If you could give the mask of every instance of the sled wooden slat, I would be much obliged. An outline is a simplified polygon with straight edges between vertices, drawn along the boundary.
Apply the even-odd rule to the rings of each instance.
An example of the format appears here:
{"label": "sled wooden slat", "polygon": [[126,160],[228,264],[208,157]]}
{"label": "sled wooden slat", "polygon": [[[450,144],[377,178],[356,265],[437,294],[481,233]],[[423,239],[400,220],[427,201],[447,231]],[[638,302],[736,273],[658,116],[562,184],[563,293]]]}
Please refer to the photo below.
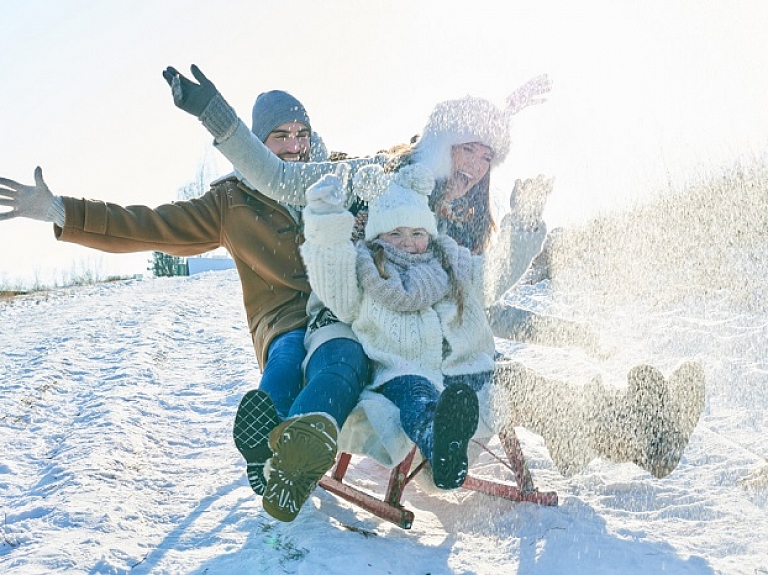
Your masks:
{"label": "sled wooden slat", "polygon": [[556,492],[540,492],[537,490],[527,491],[523,491],[511,485],[477,478],[469,476],[461,488],[465,489],[475,491],[513,501],[534,503],[546,506],[556,506],[558,502],[558,498]]}
{"label": "sled wooden slat", "polygon": [[535,491],[533,480],[524,458],[521,445],[514,431],[513,427],[509,426],[504,428],[499,434],[500,441],[508,459],[507,467],[511,469],[515,477],[518,488],[523,492]]}
{"label": "sled wooden slat", "polygon": [[379,499],[353,486],[343,483],[343,479],[352,456],[347,453],[341,453],[330,476],[325,476],[317,483],[324,489],[360,507],[381,518],[391,522],[404,529],[410,529],[414,519],[413,512],[403,507],[400,503],[403,488],[409,479],[407,474],[415,452],[413,449],[402,463],[392,470],[386,496],[384,500]]}
{"label": "sled wooden slat", "polygon": [[[416,451],[415,446],[405,459],[392,470],[384,498],[380,499],[343,481],[351,459],[350,453],[341,453],[330,474],[323,477],[319,482],[319,486],[385,520],[393,523],[404,529],[410,529],[414,520],[413,512],[403,507],[401,501],[404,488],[422,468],[423,462],[412,471],[411,467]],[[512,427],[499,432],[499,437],[508,461],[496,458],[513,473],[517,486],[501,482],[478,478],[470,475],[466,479],[462,488],[517,502],[529,502],[547,506],[556,506],[558,502],[557,492],[539,492],[533,483],[532,477],[525,462],[521,446]]]}

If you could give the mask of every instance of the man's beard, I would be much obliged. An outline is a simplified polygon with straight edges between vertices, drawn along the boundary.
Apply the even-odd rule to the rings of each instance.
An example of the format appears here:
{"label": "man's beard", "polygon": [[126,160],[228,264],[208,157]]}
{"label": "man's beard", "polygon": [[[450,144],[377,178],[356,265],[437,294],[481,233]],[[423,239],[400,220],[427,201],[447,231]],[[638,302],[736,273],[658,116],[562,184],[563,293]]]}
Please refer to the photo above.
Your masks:
{"label": "man's beard", "polygon": [[293,155],[283,154],[279,155],[280,159],[284,161],[293,162],[310,162],[310,153],[308,150],[303,152],[299,153],[298,157],[294,158],[288,157]]}

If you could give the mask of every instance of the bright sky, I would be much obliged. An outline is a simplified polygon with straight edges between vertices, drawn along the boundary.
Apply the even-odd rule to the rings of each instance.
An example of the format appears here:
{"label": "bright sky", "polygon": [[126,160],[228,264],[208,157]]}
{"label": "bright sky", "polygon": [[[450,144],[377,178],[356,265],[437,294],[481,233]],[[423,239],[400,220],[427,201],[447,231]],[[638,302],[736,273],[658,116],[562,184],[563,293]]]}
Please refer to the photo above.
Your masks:
{"label": "bright sky", "polygon": [[[669,180],[677,185],[745,154],[765,154],[768,135],[768,4],[763,0],[629,1],[619,3],[607,0],[521,2],[514,0],[464,2],[397,0],[387,2],[228,0],[166,0],[162,2],[0,0],[0,136],[0,175],[31,183],[34,166],[41,165],[53,193],[152,206],[175,199],[178,187],[193,179],[211,139],[194,118],[175,108],[161,71],[170,64],[185,72],[197,63],[248,123],[254,96],[267,89],[284,88],[303,100],[317,129],[331,149],[366,155],[419,133],[436,101],[472,94],[500,103],[516,87],[537,74],[548,73],[554,85],[547,104],[525,111],[516,118],[512,153],[492,181],[501,203],[516,179],[545,173],[556,177],[556,188],[545,214],[551,226],[565,224],[666,186]],[[143,273],[150,254],[111,256],[55,241],[49,224],[16,220],[0,223],[0,284],[90,267],[111,273]],[[219,170],[229,172],[229,164],[220,159]]]}

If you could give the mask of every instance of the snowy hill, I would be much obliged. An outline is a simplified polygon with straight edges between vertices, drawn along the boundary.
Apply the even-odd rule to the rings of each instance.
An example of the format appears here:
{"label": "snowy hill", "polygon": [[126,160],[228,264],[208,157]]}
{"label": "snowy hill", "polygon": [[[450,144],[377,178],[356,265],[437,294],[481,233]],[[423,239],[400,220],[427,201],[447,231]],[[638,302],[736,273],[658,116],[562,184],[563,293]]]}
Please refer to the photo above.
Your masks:
{"label": "snowy hill", "polygon": [[[585,472],[567,480],[556,472],[539,437],[522,431],[521,438],[537,486],[558,491],[561,505],[551,508],[505,502],[469,491],[426,496],[414,484],[407,487],[403,502],[417,514],[412,530],[403,531],[318,489],[294,523],[281,524],[263,513],[248,484],[230,432],[240,395],[257,384],[259,375],[245,322],[238,280],[234,270],[177,278],[122,282],[62,290],[0,302],[0,500],[1,506],[0,572],[23,575],[57,572],[99,574],[359,573],[364,574],[552,574],[575,573],[768,574],[768,310],[725,284],[715,289],[676,290],[674,296],[654,298],[627,285],[605,262],[626,256],[593,252],[604,278],[581,285],[563,270],[561,284],[527,286],[509,296],[521,305],[589,321],[599,333],[604,353],[595,358],[577,349],[555,349],[500,342],[508,351],[545,374],[580,382],[599,372],[606,382],[621,386],[631,366],[648,361],[667,373],[685,358],[700,360],[708,377],[707,409],[676,472],[659,481],[634,466],[594,461]],[[389,472],[369,460],[358,460],[350,476],[382,490]],[[739,285],[759,285],[766,277],[756,271]],[[484,472],[502,474],[492,461],[483,461]],[[650,273],[665,266],[663,257]],[[748,249],[735,243],[731,252]],[[758,244],[750,237],[751,255]]]}

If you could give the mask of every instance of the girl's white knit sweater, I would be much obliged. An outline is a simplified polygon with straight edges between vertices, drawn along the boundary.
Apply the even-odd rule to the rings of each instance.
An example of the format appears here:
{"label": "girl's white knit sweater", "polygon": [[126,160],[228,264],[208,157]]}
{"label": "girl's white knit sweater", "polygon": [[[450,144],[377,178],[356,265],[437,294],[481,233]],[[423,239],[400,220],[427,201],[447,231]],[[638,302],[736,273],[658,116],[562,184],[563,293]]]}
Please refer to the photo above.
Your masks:
{"label": "girl's white knit sweater", "polygon": [[304,209],[305,243],[300,248],[313,290],[340,320],[350,324],[374,366],[373,388],[400,375],[420,375],[428,379],[441,391],[444,376],[493,371],[494,340],[484,312],[482,293],[482,257],[474,256],[447,237],[440,240],[464,252],[461,256],[472,260],[464,277],[458,276],[464,292],[464,308],[460,321],[456,301],[449,296],[430,307],[414,312],[395,311],[382,304],[376,293],[368,293],[362,289],[357,272],[357,250],[350,239],[355,218],[347,211],[319,215],[310,209]]}

